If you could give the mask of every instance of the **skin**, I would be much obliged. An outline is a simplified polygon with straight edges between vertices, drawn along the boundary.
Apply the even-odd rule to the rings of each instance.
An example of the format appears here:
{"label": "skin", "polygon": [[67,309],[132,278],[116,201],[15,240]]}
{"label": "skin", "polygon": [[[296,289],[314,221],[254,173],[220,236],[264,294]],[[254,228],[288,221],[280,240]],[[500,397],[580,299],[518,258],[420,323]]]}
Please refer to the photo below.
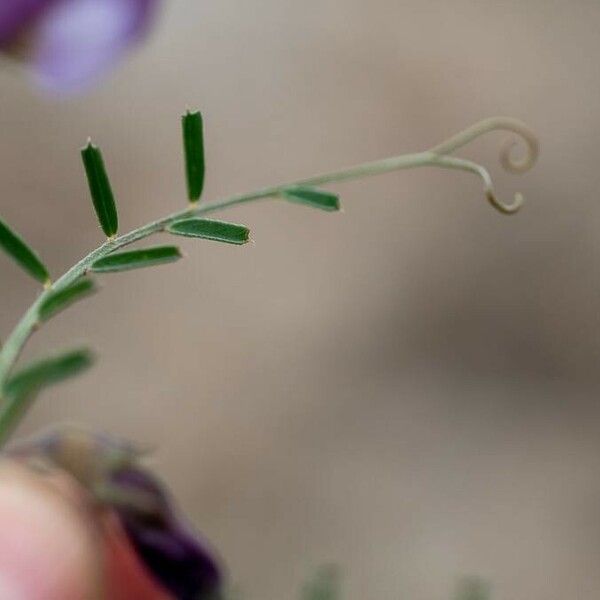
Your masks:
{"label": "skin", "polygon": [[83,490],[68,476],[58,473],[45,475],[4,459],[0,464],[0,597],[15,600],[133,600],[141,598],[149,600],[170,600],[171,596],[158,587],[147,573],[132,550],[115,517],[92,508]]}

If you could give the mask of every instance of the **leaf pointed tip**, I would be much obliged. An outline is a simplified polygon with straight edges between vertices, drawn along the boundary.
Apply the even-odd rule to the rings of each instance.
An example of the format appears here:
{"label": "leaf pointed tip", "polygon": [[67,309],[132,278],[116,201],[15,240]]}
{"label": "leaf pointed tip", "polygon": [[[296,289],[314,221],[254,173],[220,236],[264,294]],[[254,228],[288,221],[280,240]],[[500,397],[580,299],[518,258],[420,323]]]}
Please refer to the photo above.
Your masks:
{"label": "leaf pointed tip", "polygon": [[198,117],[196,116],[202,117],[202,114],[200,110],[195,110],[188,107],[182,117],[184,119],[188,117]]}

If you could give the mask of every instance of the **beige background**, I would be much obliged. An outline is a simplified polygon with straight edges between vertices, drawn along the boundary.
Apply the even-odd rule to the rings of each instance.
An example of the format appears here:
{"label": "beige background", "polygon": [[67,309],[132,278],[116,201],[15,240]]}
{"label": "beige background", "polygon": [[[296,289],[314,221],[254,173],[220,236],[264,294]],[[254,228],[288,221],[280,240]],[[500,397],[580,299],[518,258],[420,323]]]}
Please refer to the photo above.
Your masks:
{"label": "beige background", "polygon": [[[28,357],[85,341],[98,350],[101,360],[87,377],[45,394],[23,429],[23,434],[54,420],[78,420],[158,446],[155,462],[193,519],[223,553],[234,577],[255,600],[294,599],[296,588],[313,566],[333,559],[344,567],[349,600],[442,600],[461,573],[477,573],[492,579],[499,600],[557,600],[600,597],[600,355],[599,54],[600,5],[594,0],[437,0],[203,0],[170,2],[154,38],[95,93],[76,99],[50,100],[31,89],[21,71],[5,66],[0,73],[0,213],[32,241],[57,274],[100,241],[77,151],[89,134],[103,147],[118,197],[124,230],[184,205],[178,118],[186,106],[201,107],[206,115],[209,162],[208,199],[349,164],[427,147],[482,117],[504,113],[525,119],[540,135],[544,152],[536,170],[519,178],[501,173],[495,156],[503,135],[490,135],[465,153],[491,167],[500,193],[526,192],[529,204],[517,218],[503,218],[486,205],[477,180],[466,174],[421,170],[340,186],[347,210],[339,217],[269,202],[232,211],[227,217],[251,225],[256,244],[242,249],[206,243],[183,243],[190,259],[173,267],[103,279],[104,293],[53,322],[28,348]],[[0,259],[2,302],[0,330],[6,334],[36,290],[4,259]]]}

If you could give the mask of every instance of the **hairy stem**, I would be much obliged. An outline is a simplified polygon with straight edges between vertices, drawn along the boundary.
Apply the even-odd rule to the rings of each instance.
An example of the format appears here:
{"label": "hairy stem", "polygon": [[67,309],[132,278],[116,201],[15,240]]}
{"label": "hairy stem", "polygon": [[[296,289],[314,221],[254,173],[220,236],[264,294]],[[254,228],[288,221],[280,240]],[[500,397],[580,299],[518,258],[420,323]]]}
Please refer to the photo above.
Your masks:
{"label": "hairy stem", "polygon": [[[471,161],[448,156],[484,133],[495,130],[505,130],[518,134],[525,143],[527,153],[522,161],[514,161],[510,155],[513,144],[504,148],[501,154],[501,161],[504,167],[514,172],[521,172],[534,165],[538,152],[538,145],[534,133],[518,120],[502,117],[483,120],[430,150],[381,160],[286,184],[269,187],[256,191],[201,205],[194,205],[107,241],[84,257],[51,285],[42,292],[19,321],[0,351],[0,396],[19,357],[29,338],[40,325],[39,308],[53,290],[69,285],[87,273],[93,263],[117,250],[162,231],[176,221],[185,217],[206,215],[227,208],[261,199],[280,197],[283,191],[292,186],[320,186],[405,169],[424,167],[435,167],[470,172],[480,177],[483,183],[486,197],[495,208],[507,215],[516,212],[522,204],[522,198],[518,193],[512,203],[507,204],[498,200],[493,189],[491,177],[485,168]],[[0,417],[0,440],[4,425]]]}

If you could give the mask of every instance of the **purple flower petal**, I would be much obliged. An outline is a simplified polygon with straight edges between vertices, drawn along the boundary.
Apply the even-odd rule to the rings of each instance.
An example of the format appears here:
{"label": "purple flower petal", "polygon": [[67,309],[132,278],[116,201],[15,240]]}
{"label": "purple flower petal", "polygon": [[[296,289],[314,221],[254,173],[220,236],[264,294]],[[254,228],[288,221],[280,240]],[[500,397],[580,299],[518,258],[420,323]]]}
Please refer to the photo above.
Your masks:
{"label": "purple flower petal", "polygon": [[9,44],[15,40],[22,32],[42,15],[44,11],[51,7],[58,0],[0,0],[0,46],[4,46]]}
{"label": "purple flower petal", "polygon": [[[129,496],[138,492],[142,500],[146,502],[146,508],[142,509],[126,502],[119,505],[115,509],[128,536],[139,557],[155,578],[179,600],[217,599],[221,582],[220,569],[204,542],[195,534],[177,517],[169,500],[159,483],[148,473],[138,468],[128,467],[113,473],[111,481],[115,488]],[[148,509],[148,499],[152,502]]]}
{"label": "purple flower petal", "polygon": [[84,87],[111,67],[124,53],[133,44],[147,31],[158,4],[158,0],[55,0],[51,7],[47,9],[35,28],[31,60],[38,79],[46,88],[62,91],[76,90]]}
{"label": "purple flower petal", "polygon": [[128,442],[109,436],[69,427],[51,430],[14,446],[9,452],[12,457],[40,467],[49,464],[67,471],[85,487],[100,505],[116,514],[136,554],[151,576],[178,600],[218,600],[223,578],[220,566],[211,549],[181,518],[164,488],[152,474],[138,466],[139,452]]}

